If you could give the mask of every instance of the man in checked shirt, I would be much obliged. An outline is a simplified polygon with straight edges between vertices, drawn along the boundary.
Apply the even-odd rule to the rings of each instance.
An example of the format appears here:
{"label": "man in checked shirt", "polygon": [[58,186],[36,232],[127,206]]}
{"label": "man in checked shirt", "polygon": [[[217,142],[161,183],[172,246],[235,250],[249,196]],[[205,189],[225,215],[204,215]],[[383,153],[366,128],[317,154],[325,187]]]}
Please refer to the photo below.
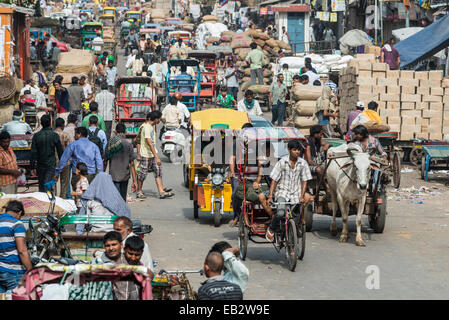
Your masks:
{"label": "man in checked shirt", "polygon": [[268,200],[269,204],[273,202],[273,193],[276,188],[276,202],[280,203],[277,208],[276,214],[273,218],[269,227],[266,233],[266,239],[271,242],[273,242],[275,230],[279,229],[279,220],[285,215],[285,202],[297,203],[301,202],[304,207],[309,202],[314,199],[310,194],[306,193],[307,181],[312,179],[310,169],[306,161],[300,157],[300,153],[302,147],[298,140],[290,140],[288,143],[288,147],[289,155],[280,159],[275,166],[270,176],[272,180]]}

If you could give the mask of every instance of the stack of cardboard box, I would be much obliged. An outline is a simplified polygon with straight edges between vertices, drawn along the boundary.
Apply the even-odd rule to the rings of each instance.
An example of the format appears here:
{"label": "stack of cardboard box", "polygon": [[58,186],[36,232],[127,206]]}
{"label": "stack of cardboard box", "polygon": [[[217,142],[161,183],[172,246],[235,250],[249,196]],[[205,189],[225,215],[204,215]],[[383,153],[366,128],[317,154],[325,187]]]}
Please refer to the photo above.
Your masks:
{"label": "stack of cardboard box", "polygon": [[441,140],[444,134],[449,133],[449,89],[442,86],[443,75],[442,71],[425,71],[419,72],[404,70],[389,70],[388,64],[375,62],[374,59],[357,57],[351,60],[347,68],[342,70],[340,76],[340,84],[341,110],[340,125],[342,129],[346,131],[347,114],[354,109],[357,101],[363,101],[366,107],[371,100],[379,104],[378,112],[383,122],[389,125],[392,130],[400,133],[399,140],[408,140],[416,138],[436,139]]}

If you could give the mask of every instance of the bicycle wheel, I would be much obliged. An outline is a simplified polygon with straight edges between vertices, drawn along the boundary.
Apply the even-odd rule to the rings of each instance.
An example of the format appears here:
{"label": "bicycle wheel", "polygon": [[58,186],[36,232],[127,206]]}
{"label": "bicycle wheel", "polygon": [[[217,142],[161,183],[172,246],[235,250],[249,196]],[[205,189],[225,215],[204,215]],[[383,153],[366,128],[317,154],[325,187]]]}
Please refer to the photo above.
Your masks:
{"label": "bicycle wheel", "polygon": [[304,256],[306,244],[306,225],[304,224],[299,224],[297,227],[297,233],[298,237],[297,242],[297,251],[298,259],[302,261]]}
{"label": "bicycle wheel", "polygon": [[247,252],[247,250],[249,235],[248,230],[245,224],[243,214],[242,212],[239,219],[238,226],[239,234],[238,243],[240,254],[240,258],[241,260],[245,260]]}
{"label": "bicycle wheel", "polygon": [[297,236],[296,225],[295,221],[291,218],[288,222],[287,227],[287,238],[285,239],[286,243],[286,253],[290,271],[294,271],[296,267],[297,259],[297,244],[298,240]]}

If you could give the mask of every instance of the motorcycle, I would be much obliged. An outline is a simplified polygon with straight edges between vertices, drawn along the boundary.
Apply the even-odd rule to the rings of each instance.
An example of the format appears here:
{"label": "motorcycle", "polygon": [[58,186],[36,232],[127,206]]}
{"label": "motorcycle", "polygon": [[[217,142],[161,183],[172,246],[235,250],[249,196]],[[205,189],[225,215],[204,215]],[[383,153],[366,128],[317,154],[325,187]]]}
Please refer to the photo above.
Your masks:
{"label": "motorcycle", "polygon": [[127,41],[126,44],[125,51],[125,55],[128,56],[132,50],[136,49],[139,50],[139,49],[138,45],[136,41]]}
{"label": "motorcycle", "polygon": [[178,127],[165,127],[165,131],[161,137],[161,145],[163,153],[170,161],[170,162],[175,163],[183,160],[184,154],[184,149],[186,145],[186,139],[188,132],[186,128],[182,125]]}
{"label": "motorcycle", "polygon": [[215,227],[219,227],[221,223],[221,219],[223,216],[225,197],[230,198],[232,194],[232,188],[225,188],[225,184],[229,184],[229,168],[219,167],[212,167],[208,179],[210,182],[212,191],[211,192],[211,197],[210,201],[211,205],[211,211],[210,213],[214,215],[214,223]]}

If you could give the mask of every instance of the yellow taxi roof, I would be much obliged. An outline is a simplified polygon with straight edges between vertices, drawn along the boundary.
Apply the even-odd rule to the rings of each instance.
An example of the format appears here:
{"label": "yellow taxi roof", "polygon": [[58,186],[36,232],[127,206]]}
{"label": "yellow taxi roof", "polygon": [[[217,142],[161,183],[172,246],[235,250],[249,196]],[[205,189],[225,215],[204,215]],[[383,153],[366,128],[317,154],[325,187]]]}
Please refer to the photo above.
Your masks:
{"label": "yellow taxi roof", "polygon": [[228,130],[229,129],[235,130],[237,129],[241,129],[244,124],[251,122],[246,112],[243,112],[229,109],[219,108],[197,111],[191,114],[191,122],[194,129],[199,130],[211,130],[212,125],[224,124],[229,126]]}

